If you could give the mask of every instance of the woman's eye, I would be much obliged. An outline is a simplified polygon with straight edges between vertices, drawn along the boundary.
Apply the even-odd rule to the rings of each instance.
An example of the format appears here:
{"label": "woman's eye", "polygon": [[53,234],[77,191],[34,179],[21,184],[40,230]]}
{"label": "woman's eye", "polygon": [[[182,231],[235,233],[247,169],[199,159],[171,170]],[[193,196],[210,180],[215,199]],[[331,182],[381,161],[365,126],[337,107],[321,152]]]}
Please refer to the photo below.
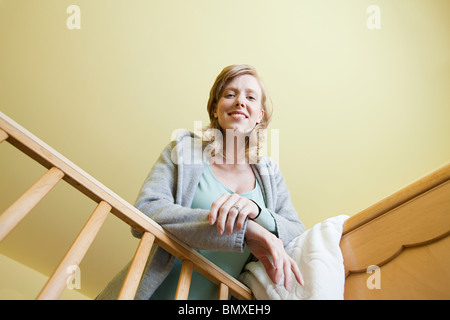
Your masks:
{"label": "woman's eye", "polygon": [[252,96],[249,96],[248,99],[253,101],[257,99],[256,98]]}
{"label": "woman's eye", "polygon": [[225,95],[225,97],[230,98],[234,97],[234,94],[229,94]]}

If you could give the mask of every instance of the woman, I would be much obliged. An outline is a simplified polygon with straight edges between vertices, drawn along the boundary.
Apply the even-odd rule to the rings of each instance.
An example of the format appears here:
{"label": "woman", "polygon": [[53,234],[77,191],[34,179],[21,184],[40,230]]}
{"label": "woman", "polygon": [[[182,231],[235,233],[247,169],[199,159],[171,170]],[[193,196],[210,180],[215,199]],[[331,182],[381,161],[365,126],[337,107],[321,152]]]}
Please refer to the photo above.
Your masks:
{"label": "woman", "polygon": [[[233,65],[226,68],[220,73],[211,89],[207,108],[211,122],[203,137],[206,143],[188,131],[179,133],[174,141],[166,147],[145,181],[136,203],[137,208],[161,225],[169,232],[205,256],[234,277],[238,277],[251,254],[262,262],[271,280],[277,284],[284,277],[284,285],[289,291],[292,281],[292,272],[297,281],[302,284],[303,280],[297,265],[285,252],[284,246],[304,231],[304,225],[299,221],[278,166],[270,158],[258,156],[260,129],[267,129],[271,116],[268,97],[263,85],[254,68],[248,65]],[[137,299],[173,299],[182,263],[162,249],[155,245],[151,253],[136,296]],[[189,299],[217,299],[216,286],[194,272],[191,284]],[[98,297],[110,299],[112,293],[117,294],[125,273],[121,272]],[[133,229],[134,236],[141,236]]]}

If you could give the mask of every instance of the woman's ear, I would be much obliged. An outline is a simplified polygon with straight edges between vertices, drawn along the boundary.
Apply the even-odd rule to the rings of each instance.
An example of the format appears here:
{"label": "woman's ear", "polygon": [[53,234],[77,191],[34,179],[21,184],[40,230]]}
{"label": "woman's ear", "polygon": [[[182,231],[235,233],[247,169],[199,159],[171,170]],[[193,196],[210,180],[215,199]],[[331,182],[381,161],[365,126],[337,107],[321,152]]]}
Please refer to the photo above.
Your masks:
{"label": "woman's ear", "polygon": [[258,125],[262,120],[264,116],[264,109],[261,109],[260,117],[259,118],[257,122]]}
{"label": "woman's ear", "polygon": [[214,104],[213,107],[213,114],[214,118],[218,118],[217,109],[217,104]]}

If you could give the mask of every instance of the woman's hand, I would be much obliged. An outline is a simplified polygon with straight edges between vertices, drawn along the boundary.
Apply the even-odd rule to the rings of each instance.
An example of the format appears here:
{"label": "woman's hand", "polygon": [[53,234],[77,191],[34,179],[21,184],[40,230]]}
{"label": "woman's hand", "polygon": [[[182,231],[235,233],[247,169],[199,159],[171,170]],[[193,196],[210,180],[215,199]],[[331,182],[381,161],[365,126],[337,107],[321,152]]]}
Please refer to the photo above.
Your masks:
{"label": "woman's hand", "polygon": [[218,234],[223,234],[226,228],[226,235],[231,235],[236,222],[236,231],[240,231],[242,228],[247,217],[252,219],[256,218],[259,212],[258,206],[252,201],[235,193],[230,195],[226,193],[213,202],[208,218],[210,224],[213,225],[217,220],[217,228]]}
{"label": "woman's hand", "polygon": [[253,254],[263,265],[268,275],[273,283],[279,283],[284,273],[284,286],[288,291],[290,290],[292,281],[291,276],[291,271],[293,272],[297,282],[303,286],[304,282],[300,271],[296,263],[285,251],[282,241],[274,235],[258,224],[253,221],[248,221],[246,231],[246,243],[249,249]]}

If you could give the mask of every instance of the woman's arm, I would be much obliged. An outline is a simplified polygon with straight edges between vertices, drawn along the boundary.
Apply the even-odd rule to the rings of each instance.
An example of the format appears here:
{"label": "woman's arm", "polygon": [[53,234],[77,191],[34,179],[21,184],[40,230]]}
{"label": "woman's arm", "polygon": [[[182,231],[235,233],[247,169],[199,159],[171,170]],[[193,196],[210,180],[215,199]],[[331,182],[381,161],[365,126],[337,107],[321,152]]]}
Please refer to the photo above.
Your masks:
{"label": "woman's arm", "polygon": [[[245,222],[241,231],[235,232],[227,237],[223,237],[217,234],[216,228],[208,223],[207,216],[210,211],[201,209],[193,209],[176,203],[176,193],[179,192],[178,188],[179,170],[190,170],[186,167],[192,164],[175,164],[172,160],[171,155],[174,144],[169,144],[163,151],[146,179],[136,202],[136,207],[141,211],[163,227],[167,231],[188,245],[194,248],[204,250],[213,250],[242,251],[244,247],[244,243],[246,224]],[[133,229],[133,235],[139,237],[140,233]],[[185,166],[183,169],[179,166]]]}
{"label": "woman's arm", "polygon": [[[245,241],[249,249],[256,258],[261,261],[270,279],[275,283],[278,283],[284,275],[284,287],[289,290],[292,282],[291,275],[292,270],[296,279],[303,286],[303,279],[297,264],[285,251],[283,241],[274,234],[256,222],[250,219],[257,217],[258,208],[255,203],[237,194],[225,194],[215,201],[208,216],[209,222],[212,225],[216,223],[217,233],[222,235],[225,231],[228,236],[232,235],[233,231],[238,232],[241,228],[242,221],[247,221],[247,226],[245,236]],[[233,207],[236,203],[243,206],[240,211]],[[289,223],[288,221],[282,221],[283,225]]]}
{"label": "woman's arm", "polygon": [[292,281],[291,276],[291,271],[293,272],[297,282],[303,285],[304,283],[301,273],[296,263],[285,251],[282,241],[277,237],[258,224],[253,221],[249,221],[247,226],[246,235],[246,243],[249,249],[253,254],[263,265],[272,282],[279,283],[284,274],[284,285],[287,290],[290,290]]}

